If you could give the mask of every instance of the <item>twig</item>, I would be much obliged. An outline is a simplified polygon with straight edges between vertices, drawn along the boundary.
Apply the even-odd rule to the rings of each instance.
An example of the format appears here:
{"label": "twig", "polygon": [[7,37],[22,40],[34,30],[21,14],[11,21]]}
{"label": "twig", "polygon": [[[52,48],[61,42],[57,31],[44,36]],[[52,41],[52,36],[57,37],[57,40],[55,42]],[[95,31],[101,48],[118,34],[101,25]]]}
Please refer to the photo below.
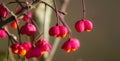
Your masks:
{"label": "twig", "polygon": [[[55,11],[56,11],[55,8],[56,7],[53,7],[49,4],[43,1],[40,1],[40,3],[44,3],[45,4],[51,8]],[[64,15],[66,15],[68,13],[58,10],[57,9],[58,12]]]}
{"label": "twig", "polygon": [[8,7],[7,9],[7,5],[6,7],[4,3],[3,6],[9,11],[7,12],[11,12],[9,13],[14,16],[14,19],[17,25],[18,34],[19,38],[19,42],[22,43],[21,40],[21,38],[19,26],[17,20],[17,16],[10,10],[9,9]]}
{"label": "twig", "polygon": [[20,1],[18,0],[15,1],[21,6],[22,10],[24,7]]}
{"label": "twig", "polygon": [[4,29],[7,34],[7,35],[10,39],[12,44],[13,44],[12,40],[16,43],[17,43],[19,42],[15,39],[13,34],[12,34],[8,31]]}
{"label": "twig", "polygon": [[[13,4],[14,3],[18,3],[15,1],[11,2],[9,2],[5,5]],[[24,1],[20,1],[20,3],[26,3]]]}

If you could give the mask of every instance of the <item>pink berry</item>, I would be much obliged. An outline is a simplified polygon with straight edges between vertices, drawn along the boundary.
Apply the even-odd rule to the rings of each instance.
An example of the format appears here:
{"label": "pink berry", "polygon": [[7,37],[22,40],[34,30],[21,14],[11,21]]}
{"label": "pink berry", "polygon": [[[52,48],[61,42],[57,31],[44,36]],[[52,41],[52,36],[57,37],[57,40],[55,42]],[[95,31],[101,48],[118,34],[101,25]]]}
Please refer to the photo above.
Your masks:
{"label": "pink berry", "polygon": [[27,60],[28,59],[35,57],[37,58],[41,57],[42,53],[41,55],[41,51],[38,47],[34,47],[29,50],[28,51],[25,56],[26,56]]}
{"label": "pink berry", "polygon": [[5,31],[1,29],[0,30],[0,38],[6,38],[6,36],[7,36]]}
{"label": "pink berry", "polygon": [[26,32],[25,29],[27,28],[23,25],[20,29],[20,33],[23,34],[27,33]]}
{"label": "pink berry", "polygon": [[29,36],[30,36],[34,35],[36,31],[36,27],[32,24],[30,23],[26,23],[28,24],[23,25],[20,30],[21,35],[22,34],[25,34]]}
{"label": "pink berry", "polygon": [[88,32],[92,30],[93,26],[92,22],[88,20],[86,20],[84,21],[85,31],[87,31]]}
{"label": "pink berry", "polygon": [[32,13],[29,11],[26,13],[29,18],[32,18]]}
{"label": "pink berry", "polygon": [[51,45],[47,42],[45,38],[41,38],[41,39],[37,41],[35,45],[37,45],[35,46],[41,49],[41,52],[49,52],[51,48]]}
{"label": "pink berry", "polygon": [[67,36],[68,31],[66,27],[64,26],[57,26],[59,25],[51,27],[49,31],[49,35],[52,36],[63,38]]}
{"label": "pink berry", "polygon": [[72,39],[69,39],[65,42],[64,43],[61,48],[65,50],[65,52],[70,53],[68,52],[75,51],[80,47],[80,43],[78,39],[74,38],[70,38]]}
{"label": "pink berry", "polygon": [[36,31],[36,27],[32,24],[28,23],[30,24],[26,24],[25,26],[26,30],[26,34],[29,36],[30,36],[34,35]]}
{"label": "pink berry", "polygon": [[49,35],[52,36],[58,36],[60,34],[59,27],[60,26],[54,26],[50,28],[49,31]]}
{"label": "pink berry", "polygon": [[6,8],[5,9],[1,3],[0,5],[0,17],[5,18],[8,16],[8,12]]}
{"label": "pink berry", "polygon": [[27,15],[23,15],[23,19],[25,22],[29,22],[30,20],[30,19]]}
{"label": "pink berry", "polygon": [[67,36],[68,32],[67,28],[64,26],[59,26],[60,34],[57,36],[63,38]]}
{"label": "pink berry", "polygon": [[81,32],[86,31],[88,32],[92,30],[93,26],[92,22],[86,19],[82,19],[78,21],[75,23],[75,28],[77,32]]}
{"label": "pink berry", "polygon": [[75,24],[75,28],[77,32],[83,32],[85,28],[84,27],[84,20],[82,19],[83,20],[78,20]]}
{"label": "pink berry", "polygon": [[25,22],[29,22],[30,20],[31,17],[32,19],[32,14],[29,10],[27,13],[23,15],[23,19]]}
{"label": "pink berry", "polygon": [[23,8],[19,7],[16,9],[16,13],[19,13],[23,10],[21,9]]}
{"label": "pink berry", "polygon": [[80,46],[80,44],[79,40],[75,38],[72,38],[70,39],[71,43],[71,49],[72,51],[76,51]]}
{"label": "pink berry", "polygon": [[21,45],[28,51],[31,47],[32,49],[31,43],[29,42],[25,42]]}

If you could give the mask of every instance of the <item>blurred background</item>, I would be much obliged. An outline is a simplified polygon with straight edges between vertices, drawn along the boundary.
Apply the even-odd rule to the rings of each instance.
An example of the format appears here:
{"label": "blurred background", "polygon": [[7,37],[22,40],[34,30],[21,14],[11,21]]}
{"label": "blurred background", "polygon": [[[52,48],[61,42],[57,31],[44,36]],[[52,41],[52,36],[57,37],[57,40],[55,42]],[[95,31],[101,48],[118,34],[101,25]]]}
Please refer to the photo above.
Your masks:
{"label": "blurred background", "polygon": [[[75,52],[70,53],[68,54],[64,52],[61,48],[62,43],[68,39],[62,39],[57,50],[55,55],[52,61],[120,61],[120,24],[120,19],[119,21],[120,15],[120,7],[119,9],[120,4],[120,0],[85,0],[87,12],[87,19],[91,20],[93,23],[94,27],[92,31],[88,33],[88,32],[79,33],[75,31],[74,25],[76,21],[81,19],[82,17],[82,11],[81,0],[71,0],[69,6],[68,5],[67,11],[68,15],[65,16],[66,21],[72,30],[73,36],[74,37],[79,39],[81,44],[80,49]],[[5,41],[7,40],[2,41],[2,39],[0,39],[0,51],[3,52],[7,50],[6,42]],[[7,0],[0,0],[1,4],[3,2],[5,3],[9,1]],[[52,20],[56,20],[53,14]],[[11,7],[9,8],[13,9],[15,8]],[[59,1],[58,4],[59,6]]]}

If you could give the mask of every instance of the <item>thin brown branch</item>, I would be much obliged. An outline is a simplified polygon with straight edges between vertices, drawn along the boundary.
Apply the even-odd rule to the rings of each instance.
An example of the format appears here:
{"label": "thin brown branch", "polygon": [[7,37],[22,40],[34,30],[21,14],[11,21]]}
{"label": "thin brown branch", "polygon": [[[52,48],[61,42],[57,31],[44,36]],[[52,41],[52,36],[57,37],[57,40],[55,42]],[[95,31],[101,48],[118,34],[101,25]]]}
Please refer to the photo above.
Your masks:
{"label": "thin brown branch", "polygon": [[18,0],[15,1],[21,6],[22,10],[24,7],[20,1]]}
{"label": "thin brown branch", "polygon": [[[14,3],[18,3],[15,1],[11,2],[9,2],[5,5],[13,4]],[[26,3],[24,1],[20,1],[20,3]]]}
{"label": "thin brown branch", "polygon": [[57,19],[57,24],[59,24],[59,20],[58,11],[57,12],[58,8],[57,10],[56,0],[53,0],[53,4],[55,8],[55,12]]}
{"label": "thin brown branch", "polygon": [[[43,1],[40,1],[40,3],[44,3],[45,4],[51,8],[55,11],[56,11],[55,8],[56,7],[53,7],[49,4]],[[68,14],[64,11],[57,10],[58,12],[64,15]]]}
{"label": "thin brown branch", "polygon": [[4,3],[3,6],[7,9],[8,13],[9,11],[11,15],[14,16],[14,19],[17,25],[18,34],[19,38],[19,42],[22,43],[21,40],[20,30],[17,20],[17,16],[8,8],[7,7]]}

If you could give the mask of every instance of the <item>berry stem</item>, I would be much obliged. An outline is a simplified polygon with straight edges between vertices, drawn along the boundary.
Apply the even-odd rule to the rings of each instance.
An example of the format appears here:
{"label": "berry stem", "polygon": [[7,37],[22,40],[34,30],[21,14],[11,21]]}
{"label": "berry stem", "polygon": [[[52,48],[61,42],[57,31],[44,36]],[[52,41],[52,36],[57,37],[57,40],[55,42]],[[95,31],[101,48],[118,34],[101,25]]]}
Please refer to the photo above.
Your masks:
{"label": "berry stem", "polygon": [[86,9],[84,0],[82,0],[82,4],[83,12],[83,19],[86,19]]}
{"label": "berry stem", "polygon": [[57,12],[58,8],[57,10],[56,0],[53,0],[53,4],[55,8],[55,12],[57,19],[57,23],[59,26],[59,21],[58,10]]}
{"label": "berry stem", "polygon": [[15,21],[17,25],[17,29],[19,38],[20,45],[22,43],[21,40],[20,29],[19,24],[18,26],[17,18],[15,18]]}
{"label": "berry stem", "polygon": [[[14,35],[12,34],[9,31],[5,30],[5,28],[3,28],[7,34],[7,35],[10,40],[12,44],[15,42],[15,43],[18,43],[18,41],[14,38]],[[12,40],[14,40],[12,41]],[[14,41],[14,42],[13,41]]]}

